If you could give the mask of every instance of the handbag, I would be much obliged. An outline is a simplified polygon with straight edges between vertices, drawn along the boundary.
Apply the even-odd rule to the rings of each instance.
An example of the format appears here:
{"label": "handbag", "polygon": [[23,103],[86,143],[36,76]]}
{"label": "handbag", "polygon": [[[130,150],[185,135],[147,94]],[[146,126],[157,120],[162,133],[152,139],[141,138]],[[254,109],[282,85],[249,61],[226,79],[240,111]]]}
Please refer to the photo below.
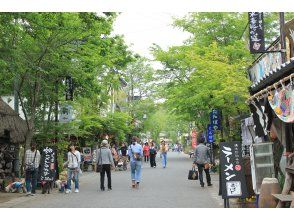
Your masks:
{"label": "handbag", "polygon": [[195,168],[191,168],[193,169],[189,170],[188,176],[188,180],[198,180],[198,172]]}
{"label": "handbag", "polygon": [[205,163],[204,165],[204,169],[209,169],[210,168],[210,164],[209,163]]}
{"label": "handbag", "polygon": [[[97,161],[96,170],[97,173],[100,173],[102,171],[102,160],[101,153],[101,149],[100,147],[100,152],[99,157]],[[99,164],[99,160],[101,163],[101,164]]]}
{"label": "handbag", "polygon": [[132,149],[132,148],[131,146],[131,151],[133,155],[135,160],[137,161],[141,161],[142,159],[141,155],[139,154],[141,153],[134,153]]}
{"label": "handbag", "polygon": [[37,149],[34,156],[33,162],[29,163],[28,165],[27,163],[26,170],[29,171],[34,171],[36,169],[35,166],[35,160],[37,152]]}

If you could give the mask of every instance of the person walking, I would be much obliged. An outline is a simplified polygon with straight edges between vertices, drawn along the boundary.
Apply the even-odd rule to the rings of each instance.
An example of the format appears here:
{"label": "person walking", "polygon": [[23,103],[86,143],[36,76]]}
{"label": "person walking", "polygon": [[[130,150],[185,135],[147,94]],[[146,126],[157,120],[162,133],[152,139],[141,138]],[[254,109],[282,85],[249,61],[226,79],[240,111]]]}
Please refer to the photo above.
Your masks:
{"label": "person walking", "polygon": [[141,145],[139,144],[138,143],[138,138],[134,136],[132,139],[132,143],[129,148],[129,152],[128,153],[130,157],[131,173],[132,184],[132,188],[139,188],[139,184],[141,180],[141,171],[142,165],[143,149]]}
{"label": "person walking", "polygon": [[149,151],[150,155],[150,164],[151,168],[156,168],[156,158],[157,150],[156,150],[154,142],[151,142],[151,146]]}
{"label": "person walking", "polygon": [[163,168],[166,168],[167,164],[167,157],[168,147],[163,139],[161,142],[160,150],[162,159],[162,164]]}
{"label": "person walking", "polygon": [[116,168],[118,163],[119,157],[118,152],[117,152],[115,144],[112,144],[111,151],[114,161],[114,165]]}
{"label": "person walking", "polygon": [[128,149],[126,143],[123,142],[120,149],[120,154],[122,158],[123,162],[123,169],[126,170],[127,170],[127,166],[128,158],[127,153],[128,155]]}
{"label": "person walking", "polygon": [[71,144],[70,147],[69,151],[67,155],[67,163],[66,161],[67,169],[67,187],[66,194],[71,193],[71,185],[72,177],[74,177],[75,190],[75,194],[79,192],[79,173],[81,172],[80,167],[81,159],[81,155],[79,151],[77,150],[75,145]]}
{"label": "person walking", "polygon": [[144,159],[145,163],[148,162],[149,162],[150,153],[149,152],[150,148],[148,143],[147,141],[144,145],[143,150],[144,155]]}
{"label": "person walking", "polygon": [[194,155],[195,158],[193,163],[193,167],[195,167],[197,164],[199,174],[199,178],[201,187],[204,187],[203,174],[203,170],[205,171],[207,183],[208,186],[212,186],[211,182],[211,178],[209,172],[210,156],[209,148],[208,147],[204,145],[205,139],[201,133],[200,133],[197,139],[198,146],[197,144]]}
{"label": "person walking", "polygon": [[104,182],[105,176],[105,172],[107,176],[108,190],[112,190],[111,177],[111,169],[115,168],[114,167],[114,161],[111,150],[109,148],[108,142],[107,140],[103,140],[100,148],[96,150],[96,154],[97,166],[102,166],[101,170],[100,171],[100,189],[101,191],[105,191]]}
{"label": "person walking", "polygon": [[27,195],[31,195],[34,196],[36,192],[37,182],[38,170],[40,163],[41,159],[41,155],[39,151],[39,150],[36,149],[36,143],[33,141],[31,145],[31,149],[28,149],[25,154],[25,179],[26,185]]}

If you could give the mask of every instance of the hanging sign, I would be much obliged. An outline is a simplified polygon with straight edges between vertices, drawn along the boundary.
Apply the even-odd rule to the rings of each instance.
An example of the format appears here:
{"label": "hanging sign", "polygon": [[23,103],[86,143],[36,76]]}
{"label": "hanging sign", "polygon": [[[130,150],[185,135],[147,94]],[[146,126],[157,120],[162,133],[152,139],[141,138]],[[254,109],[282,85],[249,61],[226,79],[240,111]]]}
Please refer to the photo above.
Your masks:
{"label": "hanging sign", "polygon": [[219,110],[217,109],[213,109],[211,113],[210,111],[210,123],[212,126],[214,131],[215,130],[221,130],[221,115]]}
{"label": "hanging sign", "polygon": [[210,123],[207,127],[207,142],[209,143],[213,143],[214,141],[214,130],[212,125]]}
{"label": "hanging sign", "polygon": [[243,164],[242,157],[242,153],[241,148],[242,150],[241,142],[221,142],[220,145],[220,161],[221,173],[222,197],[223,199],[234,198],[247,198],[247,189],[245,177],[245,170]]}
{"label": "hanging sign", "polygon": [[57,156],[55,147],[45,147],[41,152],[41,171],[40,180],[43,181],[54,181],[55,177],[55,175]]}
{"label": "hanging sign", "polygon": [[73,80],[71,76],[67,76],[65,81],[66,87],[66,100],[68,100],[72,101],[73,99]]}
{"label": "hanging sign", "polygon": [[71,105],[65,104],[61,106],[61,108],[59,118],[59,122],[64,123],[72,121],[73,117],[73,109]]}
{"label": "hanging sign", "polygon": [[250,12],[248,13],[249,23],[249,30],[250,48],[250,52],[253,53],[261,53],[265,51],[264,32],[263,13],[255,12]]}

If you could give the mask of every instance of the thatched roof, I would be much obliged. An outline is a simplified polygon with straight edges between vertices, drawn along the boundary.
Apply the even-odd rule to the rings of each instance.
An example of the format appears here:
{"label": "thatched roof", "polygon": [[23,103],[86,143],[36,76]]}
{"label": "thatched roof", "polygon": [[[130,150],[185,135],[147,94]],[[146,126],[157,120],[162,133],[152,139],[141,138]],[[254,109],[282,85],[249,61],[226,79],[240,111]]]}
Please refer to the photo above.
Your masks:
{"label": "thatched roof", "polygon": [[9,140],[13,143],[24,143],[25,141],[25,137],[27,130],[26,122],[7,104],[3,101],[1,97],[0,98],[0,137],[4,136],[4,130],[6,130],[10,131],[10,136],[11,140]]}

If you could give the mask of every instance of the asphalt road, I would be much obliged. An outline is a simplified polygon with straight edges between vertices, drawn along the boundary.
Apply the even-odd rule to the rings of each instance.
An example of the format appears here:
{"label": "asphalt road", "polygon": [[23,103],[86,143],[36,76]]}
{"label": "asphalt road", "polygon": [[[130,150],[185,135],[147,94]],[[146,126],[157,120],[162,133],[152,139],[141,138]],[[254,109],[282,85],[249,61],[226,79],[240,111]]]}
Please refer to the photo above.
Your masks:
{"label": "asphalt road", "polygon": [[188,170],[190,169],[192,160],[187,155],[170,152],[168,158],[167,168],[163,169],[161,165],[159,156],[157,159],[157,168],[150,168],[149,164],[143,162],[142,177],[142,181],[140,185],[140,189],[131,189],[130,170],[112,172],[112,184],[113,190],[101,192],[99,189],[99,177],[97,173],[88,172],[83,174],[80,178],[80,192],[68,194],[60,193],[55,189],[52,194],[38,194],[34,197],[23,196],[17,199],[4,203],[0,203],[0,207],[14,207],[59,208],[86,208],[86,207],[101,208],[190,208],[222,207],[222,201],[218,194],[218,175],[212,173],[212,180],[213,186],[201,188],[198,181],[191,181],[187,180]]}

